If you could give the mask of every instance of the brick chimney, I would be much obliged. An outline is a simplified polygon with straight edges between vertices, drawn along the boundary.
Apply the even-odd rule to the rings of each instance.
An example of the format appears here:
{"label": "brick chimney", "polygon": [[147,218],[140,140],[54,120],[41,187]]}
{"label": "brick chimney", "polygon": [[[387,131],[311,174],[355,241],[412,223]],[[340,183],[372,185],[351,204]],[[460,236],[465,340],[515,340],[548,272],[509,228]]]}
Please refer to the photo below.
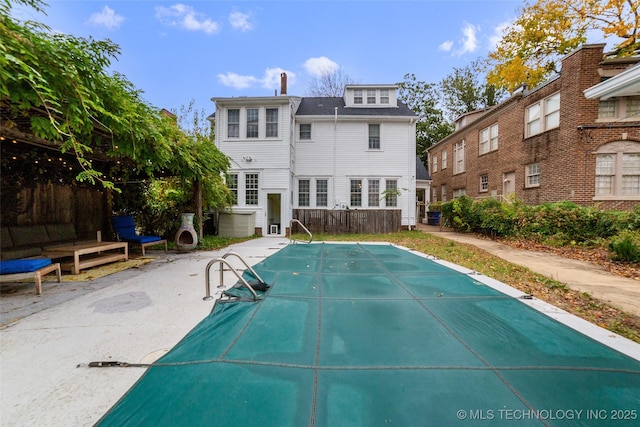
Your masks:
{"label": "brick chimney", "polygon": [[281,73],[281,96],[287,95],[287,76],[285,72]]}

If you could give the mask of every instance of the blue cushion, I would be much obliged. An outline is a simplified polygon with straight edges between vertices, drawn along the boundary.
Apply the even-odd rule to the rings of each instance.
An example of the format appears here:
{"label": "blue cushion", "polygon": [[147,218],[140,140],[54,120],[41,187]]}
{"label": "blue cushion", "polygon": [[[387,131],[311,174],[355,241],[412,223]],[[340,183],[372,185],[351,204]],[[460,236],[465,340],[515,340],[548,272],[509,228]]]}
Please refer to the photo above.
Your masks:
{"label": "blue cushion", "polygon": [[129,237],[123,238],[121,235],[121,239],[130,242],[138,243],[140,244],[152,242],[161,240],[161,238],[157,236],[141,236]]}
{"label": "blue cushion", "polygon": [[123,216],[112,216],[112,222],[113,226],[120,239],[120,240],[130,242],[142,244],[162,240],[161,237],[155,236],[138,236],[136,233],[133,217],[129,215]]}
{"label": "blue cushion", "polygon": [[134,225],[133,217],[129,215],[122,216],[112,216],[112,223],[114,230],[119,236],[123,240],[135,238],[136,236],[135,223]]}
{"label": "blue cushion", "polygon": [[34,259],[26,259],[6,260],[0,261],[0,274],[11,274],[33,272],[52,263],[51,259],[47,258],[38,258]]}

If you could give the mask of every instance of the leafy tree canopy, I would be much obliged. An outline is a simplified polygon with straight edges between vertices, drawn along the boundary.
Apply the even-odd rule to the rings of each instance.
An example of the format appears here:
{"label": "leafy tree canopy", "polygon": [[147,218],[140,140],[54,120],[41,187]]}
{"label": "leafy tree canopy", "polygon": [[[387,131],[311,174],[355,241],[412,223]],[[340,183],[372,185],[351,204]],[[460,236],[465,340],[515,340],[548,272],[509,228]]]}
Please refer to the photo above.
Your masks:
{"label": "leafy tree canopy", "polygon": [[437,85],[417,80],[415,74],[405,74],[403,82],[398,83],[399,91],[399,99],[403,102],[418,115],[418,119],[416,123],[416,132],[417,154],[421,159],[426,166],[427,164],[427,158],[426,149],[453,132],[453,125],[445,120],[443,112],[438,107],[438,98]]}
{"label": "leafy tree canopy", "polygon": [[35,136],[58,143],[62,152],[74,153],[83,170],[75,179],[92,183],[101,182],[105,188],[115,188],[113,182],[101,171],[94,170],[87,156],[97,150],[111,157],[132,160],[137,171],[151,176],[155,173],[167,173],[187,179],[211,181],[210,193],[216,191],[213,184],[228,167],[228,161],[206,137],[182,131],[178,126],[174,117],[163,113],[142,100],[140,91],[120,73],[109,74],[108,69],[120,53],[119,46],[108,40],[96,40],[51,32],[44,24],[30,21],[20,22],[11,17],[12,3],[30,6],[39,12],[44,12],[46,4],[40,0],[0,0],[0,106],[5,113],[2,122],[3,126],[12,127],[19,118],[29,117],[32,132]]}
{"label": "leafy tree canopy", "polygon": [[640,3],[636,0],[538,0],[534,3],[526,3],[519,16],[505,31],[495,51],[490,53],[488,59],[488,83],[512,91],[523,84],[534,87],[552,74],[558,71],[560,58],[587,41],[587,31],[591,30],[602,33],[604,37],[615,36],[620,40],[609,54],[611,56],[628,56],[637,54],[640,48],[639,30],[640,26]]}
{"label": "leafy tree canopy", "polygon": [[488,83],[482,81],[481,63],[475,61],[469,65],[461,68],[454,68],[454,71],[443,79],[438,86],[441,96],[441,101],[448,119],[453,121],[462,114],[483,108],[489,107],[497,104],[503,99],[506,92]]}

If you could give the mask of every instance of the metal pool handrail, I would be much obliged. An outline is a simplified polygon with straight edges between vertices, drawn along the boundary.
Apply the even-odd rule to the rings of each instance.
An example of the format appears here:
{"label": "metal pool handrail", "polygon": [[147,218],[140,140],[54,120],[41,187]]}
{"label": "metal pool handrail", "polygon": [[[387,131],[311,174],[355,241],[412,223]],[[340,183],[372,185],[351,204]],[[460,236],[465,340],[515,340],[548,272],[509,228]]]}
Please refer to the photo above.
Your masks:
{"label": "metal pool handrail", "polygon": [[[313,236],[312,234],[299,220],[295,219],[291,219],[290,224],[290,230],[292,230],[292,226],[294,222],[295,223],[299,224],[302,228],[309,236],[309,241],[306,243],[311,243],[313,238]],[[291,239],[289,240],[295,243],[296,243],[296,240]]]}
{"label": "metal pool handrail", "polygon": [[234,256],[241,260],[241,261],[256,279],[263,283],[265,282],[261,278],[248,264],[240,255],[234,252],[228,252],[220,258],[216,258],[212,260],[207,264],[205,274],[206,296],[202,299],[206,301],[213,299],[210,290],[210,268],[216,263],[220,263],[220,268],[219,272],[220,276],[220,284],[217,286],[220,288],[224,287],[223,279],[224,275],[224,269],[223,264],[227,266],[250,292],[253,296],[254,300],[259,300],[260,298],[252,287],[230,263],[225,259],[230,256]]}

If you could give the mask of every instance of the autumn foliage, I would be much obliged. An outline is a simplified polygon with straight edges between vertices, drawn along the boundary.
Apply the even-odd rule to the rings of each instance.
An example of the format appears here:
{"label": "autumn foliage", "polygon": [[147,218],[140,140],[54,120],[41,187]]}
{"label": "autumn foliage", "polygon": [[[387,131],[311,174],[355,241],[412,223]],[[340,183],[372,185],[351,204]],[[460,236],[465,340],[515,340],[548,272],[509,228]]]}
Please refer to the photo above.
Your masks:
{"label": "autumn foliage", "polygon": [[494,51],[489,54],[487,63],[489,70],[487,79],[490,84],[512,91],[524,84],[533,88],[552,74],[559,71],[559,59],[587,41],[587,34],[601,34],[603,40],[614,38],[613,50],[606,55],[616,57],[637,55],[640,49],[639,29],[640,25],[640,3],[636,0],[539,0],[533,3],[526,3],[513,23],[505,29],[501,40]]}

